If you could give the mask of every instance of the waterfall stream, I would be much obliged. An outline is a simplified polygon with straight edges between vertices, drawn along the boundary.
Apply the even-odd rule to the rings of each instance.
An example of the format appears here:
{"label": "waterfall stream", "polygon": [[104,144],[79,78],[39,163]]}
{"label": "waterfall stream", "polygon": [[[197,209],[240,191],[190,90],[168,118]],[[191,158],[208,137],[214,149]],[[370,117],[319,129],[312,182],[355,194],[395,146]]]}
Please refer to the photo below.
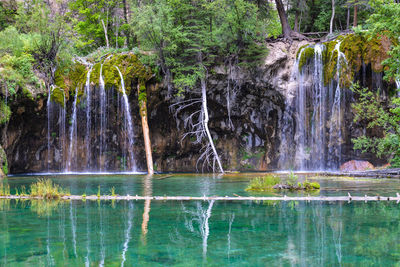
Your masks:
{"label": "waterfall stream", "polygon": [[132,171],[135,171],[135,166],[133,150],[134,141],[133,132],[132,118],[130,112],[130,108],[128,98],[126,93],[124,81],[123,76],[118,67],[116,66],[114,67],[117,69],[120,76],[121,82],[121,88],[123,96],[124,109],[125,113],[124,119],[125,131],[127,131],[128,143],[129,141],[128,147],[130,162],[129,166],[130,165],[132,169]]}
{"label": "waterfall stream", "polygon": [[[326,53],[326,49],[325,45],[321,43],[304,47],[299,53],[293,68],[292,77],[296,84],[295,97],[286,101],[286,108],[283,121],[281,125],[282,136],[281,140],[279,164],[281,169],[310,170],[325,170],[329,169],[334,170],[340,166],[341,162],[342,144],[344,143],[342,130],[343,112],[343,89],[340,82],[342,69],[347,63],[346,57],[340,49],[340,42],[338,42],[333,50],[332,57],[337,54],[336,75],[328,84],[324,84],[324,57]],[[301,66],[300,63],[302,56],[307,56],[305,49],[313,49],[313,56],[307,59],[306,63]]]}
{"label": "waterfall stream", "polygon": [[[93,65],[87,64],[86,82],[81,87],[77,87],[74,91],[67,91],[53,86],[48,89],[47,110],[47,166],[49,172],[63,172],[67,173],[82,172],[118,172],[123,171],[136,172],[136,165],[134,151],[135,142],[133,128],[133,119],[123,76],[118,67],[112,68],[119,73],[121,80],[121,88],[106,88],[103,73],[103,65],[107,58],[100,67],[100,74],[98,86],[92,85],[91,80]],[[53,101],[52,93],[56,94],[53,99],[59,99]]]}
{"label": "waterfall stream", "polygon": [[77,135],[77,108],[78,92],[78,88],[76,88],[75,92],[75,96],[73,104],[73,110],[72,117],[70,122],[69,141],[69,146],[67,162],[67,172],[71,172],[73,167],[75,166],[76,159],[76,155]]}

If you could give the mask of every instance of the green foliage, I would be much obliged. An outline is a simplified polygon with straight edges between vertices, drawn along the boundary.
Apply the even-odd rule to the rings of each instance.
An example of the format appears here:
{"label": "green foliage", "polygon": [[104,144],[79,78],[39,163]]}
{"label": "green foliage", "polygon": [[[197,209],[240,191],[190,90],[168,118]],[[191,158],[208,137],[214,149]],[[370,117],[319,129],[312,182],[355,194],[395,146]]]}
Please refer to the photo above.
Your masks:
{"label": "green foliage", "polygon": [[[122,6],[122,1],[116,0],[77,0],[75,1],[71,1],[69,5],[71,11],[69,14],[73,23],[75,31],[80,35],[76,42],[76,46],[81,52],[85,53],[90,52],[99,47],[105,46],[106,44],[105,32],[102,24],[102,20],[106,28],[110,46],[122,47],[126,39],[126,33],[130,27],[125,22],[121,20],[120,15],[116,13]],[[124,35],[120,33],[125,33]]]}
{"label": "green foliage", "polygon": [[296,175],[292,172],[290,172],[287,179],[287,184],[291,186],[293,186],[297,183],[298,179],[297,175]]}
{"label": "green foliage", "polygon": [[9,106],[4,103],[6,102],[0,101],[0,125],[1,125],[9,121],[11,115],[11,111]]}
{"label": "green foliage", "polygon": [[69,191],[54,183],[49,179],[38,179],[38,181],[37,182],[30,185],[30,195],[33,197],[40,197],[46,199],[57,199],[63,196],[70,195]]}
{"label": "green foliage", "polygon": [[111,195],[112,196],[116,196],[115,191],[115,187],[113,186],[110,191]]}
{"label": "green foliage", "polygon": [[248,186],[245,190],[248,191],[272,191],[274,186],[280,183],[281,181],[280,177],[272,175],[267,175],[263,177],[258,177],[251,180]]}
{"label": "green foliage", "polygon": [[179,93],[197,86],[197,83],[207,75],[207,69],[214,64],[217,58],[230,59],[239,63],[254,63],[265,53],[265,49],[256,41],[261,41],[263,37],[261,21],[257,19],[257,7],[253,4],[243,0],[230,1],[226,0],[208,1],[204,0],[196,1],[186,1],[180,0],[168,1],[156,0],[155,2],[138,6],[133,9],[133,16],[132,27],[136,33],[141,49],[148,50],[148,60],[156,63],[166,77],[167,83],[173,84]]}
{"label": "green foliage", "polygon": [[4,184],[6,183],[1,182],[0,185],[0,196],[7,196],[11,195],[10,192],[10,187],[8,183]]}
{"label": "green foliage", "polygon": [[400,167],[400,98],[395,97],[388,103],[384,103],[381,99],[378,92],[373,92],[366,88],[360,88],[359,84],[354,84],[351,89],[358,95],[358,101],[352,105],[355,114],[354,121],[362,123],[366,126],[367,129],[374,129],[382,133],[382,136],[363,136],[353,139],[354,149],[364,152],[371,152],[375,154],[379,157],[385,156],[389,156],[391,165],[393,167]]}

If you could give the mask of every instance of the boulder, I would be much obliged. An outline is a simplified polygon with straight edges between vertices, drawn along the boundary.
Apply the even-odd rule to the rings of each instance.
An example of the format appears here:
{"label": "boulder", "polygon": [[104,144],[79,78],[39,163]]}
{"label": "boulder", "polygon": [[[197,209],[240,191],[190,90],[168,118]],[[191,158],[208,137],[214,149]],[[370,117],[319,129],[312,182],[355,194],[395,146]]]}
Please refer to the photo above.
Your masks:
{"label": "boulder", "polygon": [[360,171],[373,170],[374,168],[374,167],[370,162],[366,161],[355,160],[351,160],[351,161],[346,162],[340,166],[340,171],[346,172],[351,171]]}

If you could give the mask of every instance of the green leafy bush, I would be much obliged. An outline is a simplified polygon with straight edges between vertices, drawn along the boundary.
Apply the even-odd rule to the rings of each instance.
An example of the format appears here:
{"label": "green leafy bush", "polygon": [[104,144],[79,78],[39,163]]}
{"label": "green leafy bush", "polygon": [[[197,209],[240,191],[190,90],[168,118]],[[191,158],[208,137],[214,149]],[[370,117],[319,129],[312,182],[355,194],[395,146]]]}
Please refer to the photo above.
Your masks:
{"label": "green leafy bush", "polygon": [[263,177],[258,177],[251,180],[250,183],[246,189],[246,191],[272,191],[274,186],[280,183],[281,182],[281,178],[277,176],[271,175],[267,175]]}

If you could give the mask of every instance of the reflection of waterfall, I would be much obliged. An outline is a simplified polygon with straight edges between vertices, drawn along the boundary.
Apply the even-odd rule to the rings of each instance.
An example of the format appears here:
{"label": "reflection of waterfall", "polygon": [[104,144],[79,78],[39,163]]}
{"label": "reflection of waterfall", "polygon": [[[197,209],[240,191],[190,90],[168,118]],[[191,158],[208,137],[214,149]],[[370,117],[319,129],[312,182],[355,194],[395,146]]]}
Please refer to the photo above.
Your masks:
{"label": "reflection of waterfall", "polygon": [[90,230],[90,224],[89,215],[88,211],[89,207],[88,203],[85,203],[86,222],[86,238],[87,238],[86,242],[86,246],[87,254],[85,258],[85,267],[89,267],[90,265],[90,235],[91,231]]}
{"label": "reflection of waterfall", "polygon": [[[302,48],[299,53],[293,68],[292,79],[296,87],[294,99],[288,98],[286,104],[286,108],[280,128],[282,129],[280,152],[280,160],[279,164],[281,169],[316,170],[337,169],[341,163],[342,145],[344,143],[342,130],[343,122],[343,92],[345,88],[341,87],[342,68],[348,66],[344,53],[340,51],[340,42],[338,42],[331,54],[331,58],[327,59],[329,54],[324,44],[317,44]],[[333,64],[335,61],[334,70],[337,74],[329,81],[324,75],[327,67],[325,64]]]}
{"label": "reflection of waterfall", "polygon": [[235,217],[235,213],[232,213],[229,218],[229,228],[227,236],[228,245],[227,247],[228,253],[227,251],[228,257],[228,259],[230,259],[231,245],[231,231],[233,222]]}
{"label": "reflection of waterfall", "polygon": [[133,214],[133,204],[134,203],[130,202],[127,204],[129,205],[128,218],[128,226],[126,231],[125,232],[125,240],[123,246],[122,258],[121,267],[123,267],[126,260],[126,253],[128,249],[128,245],[130,241],[131,237],[131,233]]}
{"label": "reflection of waterfall", "polygon": [[70,201],[70,217],[72,233],[73,245],[73,249],[75,257],[77,257],[77,250],[76,233],[76,215],[73,209],[72,201]]}
{"label": "reflection of waterfall", "polygon": [[[335,247],[336,256],[338,261],[338,266],[342,266],[342,244],[341,246],[342,240],[342,232],[343,228],[342,215],[342,204],[340,201],[337,205],[333,206],[331,206],[331,210],[330,225],[332,230],[333,240]],[[335,212],[338,208],[339,210],[340,211],[336,212]]]}

